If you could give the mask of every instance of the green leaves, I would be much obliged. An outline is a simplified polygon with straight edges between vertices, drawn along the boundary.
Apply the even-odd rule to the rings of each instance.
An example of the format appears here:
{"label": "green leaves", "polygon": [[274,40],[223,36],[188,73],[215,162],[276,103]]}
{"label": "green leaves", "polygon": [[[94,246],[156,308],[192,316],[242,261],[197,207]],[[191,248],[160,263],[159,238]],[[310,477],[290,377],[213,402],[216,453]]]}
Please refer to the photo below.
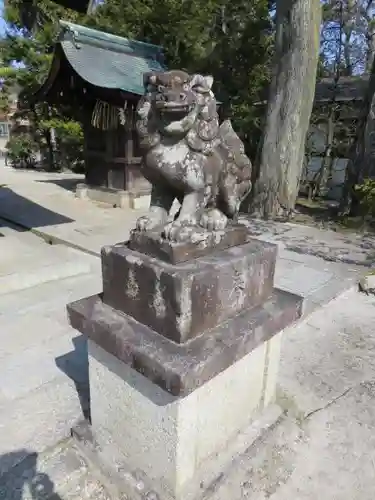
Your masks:
{"label": "green leaves", "polygon": [[22,0],[9,0],[4,10],[4,17],[7,23],[6,34],[1,47],[2,60],[7,64],[14,63],[21,65],[22,69],[12,76],[12,80],[20,85],[25,92],[32,92],[37,89],[46,77],[51,63],[53,50],[59,28],[58,21],[62,17],[74,20],[79,20],[78,14],[67,10],[47,0],[38,1],[34,24],[30,30],[25,24],[22,6]]}
{"label": "green leaves", "polygon": [[268,82],[270,74],[270,59],[272,52],[272,38],[270,17],[267,0],[160,0],[111,0],[96,8],[95,15],[86,20],[90,26],[123,36],[153,43],[163,46],[168,67],[184,69],[190,72],[210,73],[214,78],[214,89],[222,105],[222,110],[225,115],[233,119],[235,127],[245,142],[250,156],[254,156],[260,133],[259,127],[261,110],[252,105],[260,99],[260,94]]}
{"label": "green leaves", "polygon": [[17,71],[17,69],[13,67],[9,66],[1,66],[0,69],[0,79],[8,78],[16,75]]}
{"label": "green leaves", "polygon": [[32,165],[35,161],[35,154],[38,148],[37,143],[27,134],[19,134],[10,138],[6,145],[8,153],[8,157],[14,167],[27,167]]}
{"label": "green leaves", "polygon": [[365,181],[360,185],[355,186],[355,191],[359,196],[360,205],[362,206],[366,213],[370,215],[375,216],[375,179],[365,179]]}
{"label": "green leaves", "polygon": [[81,142],[83,139],[83,132],[82,127],[79,123],[75,121],[62,118],[58,118],[54,118],[40,121],[40,126],[47,130],[54,129],[58,136],[65,140],[75,142]]}
{"label": "green leaves", "polygon": [[[271,26],[267,0],[109,0],[99,6],[91,16],[81,16],[47,0],[37,1],[38,11],[34,13],[32,29],[26,27],[20,8],[22,0],[9,0],[5,9],[5,18],[8,24],[2,56],[6,66],[13,60],[23,65],[15,74],[9,74],[12,80],[20,85],[24,92],[33,93],[46,78],[52,58],[52,51],[58,31],[58,20],[63,19],[83,24],[118,35],[164,46],[167,67],[186,69],[187,71],[213,75],[215,92],[222,103],[223,116],[232,118],[236,129],[245,143],[249,154],[253,157],[260,137],[260,122],[263,109],[254,107],[254,103],[262,99],[260,94],[268,82],[270,71],[270,58],[272,50]],[[69,116],[69,110],[55,109],[41,106],[36,109],[38,127],[47,127],[53,115],[53,128],[61,135],[80,135],[73,122],[62,120],[62,116]]]}
{"label": "green leaves", "polygon": [[[51,1],[45,0],[38,0],[36,10],[30,11],[29,16],[22,7],[23,0],[8,0],[5,7],[4,15],[7,25],[6,33],[0,47],[4,70],[0,75],[5,81],[0,102],[0,106],[6,108],[7,96],[14,85],[20,89],[23,95],[23,101],[27,103],[28,95],[32,95],[46,79],[52,62],[54,46],[60,29],[58,22],[61,18],[75,22],[84,18],[71,10],[65,9]],[[26,146],[38,144],[40,149],[53,146],[49,138],[50,130],[55,129],[59,143],[59,147],[64,148],[66,144],[80,153],[82,149],[83,135],[81,125],[64,117],[70,110],[55,109],[45,103],[41,103],[28,109],[24,109],[17,114],[27,119],[31,124],[31,133],[14,136],[10,145],[18,157],[29,150]],[[50,152],[51,159],[56,156]]]}

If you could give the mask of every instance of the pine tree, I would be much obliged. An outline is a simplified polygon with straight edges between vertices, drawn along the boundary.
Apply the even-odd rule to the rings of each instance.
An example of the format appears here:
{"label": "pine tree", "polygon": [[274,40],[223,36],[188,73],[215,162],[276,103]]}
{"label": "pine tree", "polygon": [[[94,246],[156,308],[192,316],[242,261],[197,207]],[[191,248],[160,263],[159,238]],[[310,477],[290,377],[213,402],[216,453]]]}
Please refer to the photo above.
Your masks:
{"label": "pine tree", "polygon": [[259,95],[268,83],[272,40],[268,0],[163,0],[110,0],[97,7],[95,15],[87,20],[91,26],[125,37],[163,45],[167,67],[183,69],[193,73],[198,72],[214,76],[214,89],[220,101],[223,116],[232,118],[234,126],[245,142],[248,154],[254,156],[260,136],[260,121],[261,111],[253,105],[260,99]]}
{"label": "pine tree", "polygon": [[[24,104],[29,101],[28,97],[37,90],[47,77],[53,56],[54,46],[59,28],[58,21],[62,18],[76,22],[80,20],[79,14],[68,9],[65,9],[51,1],[45,0],[37,1],[37,10],[33,12],[33,22],[29,23],[24,13],[22,0],[8,0],[5,5],[4,18],[7,24],[5,37],[1,47],[1,57],[7,72],[4,91],[16,84],[21,90]],[[25,107],[19,112],[19,116],[28,119],[31,124],[31,133],[34,139],[41,149],[47,151],[49,168],[61,168],[55,164],[54,146],[51,134],[51,125],[62,130],[72,130],[74,135],[78,133],[78,140],[81,140],[82,132],[78,124],[61,115],[60,110],[45,103],[33,104],[29,107]]]}
{"label": "pine tree", "polygon": [[370,71],[375,52],[375,0],[322,0],[323,7],[322,11],[323,15],[321,33],[321,47],[320,51],[322,63],[325,71],[325,76],[329,76],[335,74],[337,50],[338,45],[341,46],[340,55],[340,72],[343,77]]}
{"label": "pine tree", "polygon": [[[76,13],[62,8],[49,0],[37,1],[38,11],[33,13],[33,23],[27,23],[20,7],[22,0],[9,0],[5,9],[5,18],[8,24],[3,58],[7,64],[15,61],[23,64],[16,77],[17,82],[25,92],[32,93],[46,77],[52,58],[53,45],[56,38],[59,18],[77,22],[121,36],[157,44],[164,47],[167,67],[185,69],[190,72],[200,72],[213,75],[215,83],[215,91],[222,102],[222,113],[233,119],[234,125],[244,140],[250,156],[254,156],[260,136],[260,119],[259,108],[253,107],[269,78],[271,47],[270,19],[267,0],[109,0],[98,6],[91,16],[83,17]],[[30,111],[31,118],[37,123],[44,141],[48,141],[48,126],[56,124],[60,110],[40,105]],[[49,119],[52,111],[54,122]]]}

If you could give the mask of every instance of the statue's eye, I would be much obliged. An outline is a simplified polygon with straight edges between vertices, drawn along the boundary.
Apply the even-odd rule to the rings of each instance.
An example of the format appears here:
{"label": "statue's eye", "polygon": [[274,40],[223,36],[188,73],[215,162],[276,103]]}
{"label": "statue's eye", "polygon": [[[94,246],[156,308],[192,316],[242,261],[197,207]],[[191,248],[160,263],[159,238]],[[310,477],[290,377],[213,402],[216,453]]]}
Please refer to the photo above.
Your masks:
{"label": "statue's eye", "polygon": [[158,88],[158,92],[162,93],[164,91],[165,87],[162,85],[158,85],[157,90]]}

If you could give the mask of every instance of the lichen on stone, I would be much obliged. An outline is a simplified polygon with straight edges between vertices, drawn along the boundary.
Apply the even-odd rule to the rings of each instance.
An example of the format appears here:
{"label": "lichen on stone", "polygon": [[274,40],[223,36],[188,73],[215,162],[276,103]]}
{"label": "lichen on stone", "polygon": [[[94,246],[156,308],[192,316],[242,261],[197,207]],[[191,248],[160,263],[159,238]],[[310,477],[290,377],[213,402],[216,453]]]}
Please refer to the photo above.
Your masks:
{"label": "lichen on stone", "polygon": [[[187,240],[195,234],[185,230],[184,226],[201,226],[209,232],[225,229],[228,220],[236,217],[241,203],[251,189],[251,163],[245,153],[244,145],[232,128],[230,121],[226,120],[220,126],[215,97],[211,89],[213,81],[211,76],[190,75],[183,71],[174,70],[166,72],[155,72],[145,75],[145,94],[138,104],[136,126],[143,155],[142,172],[152,185],[150,214],[139,219],[136,226],[139,231],[153,229],[159,226],[164,226],[163,237],[176,241]],[[174,221],[166,225],[166,219],[176,198],[181,202],[181,208]],[[197,244],[202,244],[202,239],[196,238]]]}

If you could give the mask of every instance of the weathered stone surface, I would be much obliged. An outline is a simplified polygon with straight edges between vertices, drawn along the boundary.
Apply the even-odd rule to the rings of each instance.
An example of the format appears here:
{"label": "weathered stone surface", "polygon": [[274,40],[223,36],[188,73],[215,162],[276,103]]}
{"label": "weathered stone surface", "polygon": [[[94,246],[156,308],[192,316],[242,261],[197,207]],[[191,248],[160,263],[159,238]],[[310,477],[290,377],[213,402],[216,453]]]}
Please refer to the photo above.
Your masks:
{"label": "weathered stone surface", "polygon": [[[198,74],[190,75],[183,71],[174,70],[165,72],[153,72],[144,75],[145,94],[139,102],[136,115],[136,127],[143,156],[142,171],[145,177],[152,185],[149,214],[138,219],[136,226],[139,231],[160,228],[165,237],[173,241],[184,241],[190,237],[186,230],[187,225],[206,228],[208,231],[225,229],[228,219],[235,219],[242,201],[250,191],[252,166],[242,142],[233,129],[230,121],[226,120],[220,126],[215,97],[212,91],[213,78],[209,76],[205,77]],[[168,216],[175,198],[181,202],[181,209],[174,221],[168,224]]]}
{"label": "weathered stone surface", "polygon": [[129,315],[164,336],[178,343],[184,342],[198,335],[246,309],[257,306],[271,295],[273,287],[273,280],[277,249],[274,245],[252,240],[245,245],[234,247],[178,265],[172,265],[131,250],[124,245],[104,248],[102,252],[103,292],[103,302]]}
{"label": "weathered stone surface", "polygon": [[68,305],[68,313],[71,325],[107,351],[173,395],[179,396],[188,394],[237,361],[301,316],[302,298],[286,292],[276,290],[263,304],[232,318],[186,344],[177,344],[164,337],[127,315],[121,314],[104,303],[101,296],[93,296]]}
{"label": "weathered stone surface", "polygon": [[367,294],[371,294],[375,295],[375,271],[374,273],[370,273],[362,277],[360,281],[359,282],[359,290]]}
{"label": "weathered stone surface", "polygon": [[238,224],[233,224],[221,231],[206,231],[202,227],[192,226],[184,228],[188,236],[179,242],[174,242],[160,236],[162,228],[158,228],[148,231],[142,231],[132,230],[128,244],[129,248],[172,264],[176,264],[204,256],[210,253],[225,249],[231,247],[245,244],[250,239],[250,232],[245,226]]}

